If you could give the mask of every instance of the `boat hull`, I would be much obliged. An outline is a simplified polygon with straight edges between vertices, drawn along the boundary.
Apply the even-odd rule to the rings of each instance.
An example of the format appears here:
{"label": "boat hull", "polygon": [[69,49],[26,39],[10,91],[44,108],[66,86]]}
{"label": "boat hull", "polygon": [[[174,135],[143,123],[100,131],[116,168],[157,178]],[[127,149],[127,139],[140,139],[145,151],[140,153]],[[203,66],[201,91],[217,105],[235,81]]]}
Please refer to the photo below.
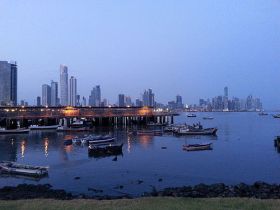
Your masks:
{"label": "boat hull", "polygon": [[210,150],[212,149],[211,146],[213,144],[209,143],[211,144],[199,145],[185,145],[183,146],[183,150],[188,151],[197,151],[206,150]]}
{"label": "boat hull", "polygon": [[30,130],[28,129],[24,129],[18,130],[20,129],[16,129],[14,130],[0,130],[0,135],[3,134],[25,134],[29,133]]}
{"label": "boat hull", "polygon": [[179,131],[175,134],[180,135],[216,135],[217,131],[217,129],[215,128],[211,128],[213,129],[205,129],[201,131],[187,131],[181,132]]}

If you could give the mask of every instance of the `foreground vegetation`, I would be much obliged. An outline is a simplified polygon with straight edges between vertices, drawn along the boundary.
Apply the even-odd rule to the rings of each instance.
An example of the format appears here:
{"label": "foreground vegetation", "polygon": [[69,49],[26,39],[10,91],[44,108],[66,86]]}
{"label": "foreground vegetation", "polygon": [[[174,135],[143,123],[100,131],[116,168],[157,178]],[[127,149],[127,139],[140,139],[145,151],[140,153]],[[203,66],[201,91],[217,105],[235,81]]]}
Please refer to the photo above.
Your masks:
{"label": "foreground vegetation", "polygon": [[265,200],[242,198],[221,198],[199,199],[185,198],[157,197],[151,198],[124,199],[118,200],[105,200],[101,201],[93,200],[84,200],[80,199],[72,200],[59,200],[41,199],[27,200],[5,201],[0,201],[0,210],[11,210],[9,209],[17,210],[35,210],[39,209],[42,210],[49,209],[53,210],[64,209],[68,210],[99,209],[105,210],[106,209],[118,209],[127,210],[131,209],[136,210],[150,209],[157,210],[171,209],[173,210],[177,209],[194,210],[278,210],[280,205],[280,200]]}

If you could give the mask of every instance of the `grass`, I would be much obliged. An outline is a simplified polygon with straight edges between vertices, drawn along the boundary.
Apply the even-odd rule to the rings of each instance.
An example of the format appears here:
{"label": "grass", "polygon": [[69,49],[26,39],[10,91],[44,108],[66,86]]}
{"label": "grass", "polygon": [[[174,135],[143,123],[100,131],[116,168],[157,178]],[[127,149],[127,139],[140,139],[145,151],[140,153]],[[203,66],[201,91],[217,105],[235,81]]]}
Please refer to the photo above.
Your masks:
{"label": "grass", "polygon": [[175,210],[179,209],[190,210],[276,210],[280,209],[280,200],[263,200],[243,198],[219,198],[203,199],[181,198],[162,197],[160,198],[146,198],[114,200],[106,200],[102,201],[92,200],[85,200],[81,199],[66,201],[59,200],[41,199],[28,200],[6,201],[0,201],[0,209],[3,210],[34,210],[50,210],[57,210],[61,209],[66,210],[77,210],[90,209],[103,210],[112,209],[131,210],[129,209],[138,210],[148,209],[157,210],[161,210],[170,209]]}

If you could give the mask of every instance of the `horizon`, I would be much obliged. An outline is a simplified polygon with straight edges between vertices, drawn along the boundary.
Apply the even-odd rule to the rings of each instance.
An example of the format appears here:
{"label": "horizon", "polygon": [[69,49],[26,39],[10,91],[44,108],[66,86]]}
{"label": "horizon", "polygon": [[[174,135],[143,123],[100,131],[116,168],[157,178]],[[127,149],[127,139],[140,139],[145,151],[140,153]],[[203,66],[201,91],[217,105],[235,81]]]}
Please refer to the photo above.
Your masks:
{"label": "horizon", "polygon": [[96,84],[101,86],[102,98],[107,98],[111,103],[115,103],[120,93],[130,96],[135,101],[145,89],[151,88],[155,94],[155,100],[161,104],[175,99],[177,94],[181,95],[185,104],[197,104],[200,98],[206,99],[221,95],[225,86],[229,86],[229,97],[245,98],[250,94],[261,99],[266,110],[279,109],[280,99],[277,93],[280,64],[279,62],[280,48],[279,36],[280,32],[279,14],[280,2],[275,0],[256,2],[252,0],[248,1],[227,2],[219,1],[215,5],[208,1],[197,2],[141,1],[131,2],[123,0],[117,3],[112,1],[85,1],[83,5],[72,1],[55,1],[41,2],[31,1],[23,3],[5,0],[0,3],[2,9],[0,24],[1,30],[9,32],[0,34],[1,43],[0,60],[17,61],[18,67],[18,99],[34,104],[37,96],[41,96],[42,84],[49,84],[51,80],[59,82],[59,64],[65,64],[68,68],[69,79],[72,75],[77,78],[78,88],[78,93],[88,99],[91,90]]}

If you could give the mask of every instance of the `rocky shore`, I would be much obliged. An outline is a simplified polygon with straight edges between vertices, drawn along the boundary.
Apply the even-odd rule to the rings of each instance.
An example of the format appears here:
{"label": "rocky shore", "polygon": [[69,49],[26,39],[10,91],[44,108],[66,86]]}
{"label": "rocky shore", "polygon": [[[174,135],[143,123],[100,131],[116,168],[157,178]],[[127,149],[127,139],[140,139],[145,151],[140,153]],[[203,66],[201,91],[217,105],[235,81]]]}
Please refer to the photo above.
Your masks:
{"label": "rocky shore", "polygon": [[[252,185],[248,185],[243,183],[236,185],[226,185],[222,183],[209,185],[201,184],[193,186],[178,187],[172,188],[167,188],[163,190],[157,191],[154,187],[152,192],[145,193],[141,196],[146,197],[164,196],[175,197],[181,197],[202,198],[225,197],[245,197],[249,198],[270,199],[280,199],[280,185],[274,184],[269,184],[262,182],[257,182]],[[103,195],[99,196],[90,196],[82,194],[78,195],[74,195],[63,190],[52,189],[52,186],[48,184],[42,185],[34,185],[22,184],[15,187],[4,187],[0,189],[0,200],[12,200],[27,199],[44,198],[66,200],[81,198],[86,199],[95,199],[102,200],[129,198],[134,198],[128,195],[114,196]]]}

